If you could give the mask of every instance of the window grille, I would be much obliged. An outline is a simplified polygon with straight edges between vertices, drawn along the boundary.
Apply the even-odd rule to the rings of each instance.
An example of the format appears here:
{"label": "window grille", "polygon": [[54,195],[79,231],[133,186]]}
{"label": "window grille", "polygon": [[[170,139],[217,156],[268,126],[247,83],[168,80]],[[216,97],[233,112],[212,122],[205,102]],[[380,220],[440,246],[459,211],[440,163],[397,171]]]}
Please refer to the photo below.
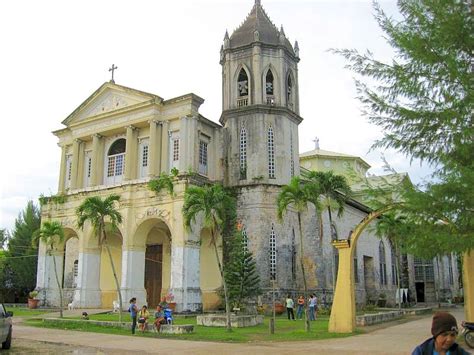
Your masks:
{"label": "window grille", "polygon": [[208,143],[201,140],[199,143],[199,173],[203,175],[207,175],[208,171]]}
{"label": "window grille", "polygon": [[269,178],[275,178],[275,162],[274,141],[274,135],[272,127],[270,126],[267,133],[268,134],[267,139],[268,159],[268,170]]}
{"label": "window grille", "polygon": [[148,165],[148,154],[149,146],[147,145],[143,145],[142,150],[142,167],[147,167]]}
{"label": "window grille", "polygon": [[173,141],[173,161],[178,161],[179,159],[179,138],[174,138]]}
{"label": "window grille", "polygon": [[287,103],[288,107],[292,108],[293,106],[293,89],[291,77],[292,76],[288,75],[287,82]]}
{"label": "window grille", "polygon": [[87,178],[90,178],[91,176],[91,167],[92,159],[91,157],[87,157]]}
{"label": "window grille", "polygon": [[247,252],[248,252],[248,238],[247,234],[246,227],[243,227],[242,230],[242,246],[244,251]]}
{"label": "window grille", "polygon": [[276,280],[276,237],[273,224],[272,224],[270,236],[270,279],[272,280]]}
{"label": "window grille", "polygon": [[246,129],[242,126],[240,133],[240,179],[246,179],[247,175],[247,136]]}
{"label": "window grille", "polygon": [[379,247],[379,262],[380,280],[380,284],[385,285],[387,284],[386,267],[385,248],[383,242],[380,242]]}
{"label": "window grille", "polygon": [[107,169],[107,173],[108,183],[115,183],[120,182],[123,175],[124,174],[125,162],[126,140],[122,138],[115,141],[110,147],[108,152]]}
{"label": "window grille", "polygon": [[66,170],[65,183],[65,187],[68,188],[71,186],[72,168],[72,155],[67,155],[66,158]]}

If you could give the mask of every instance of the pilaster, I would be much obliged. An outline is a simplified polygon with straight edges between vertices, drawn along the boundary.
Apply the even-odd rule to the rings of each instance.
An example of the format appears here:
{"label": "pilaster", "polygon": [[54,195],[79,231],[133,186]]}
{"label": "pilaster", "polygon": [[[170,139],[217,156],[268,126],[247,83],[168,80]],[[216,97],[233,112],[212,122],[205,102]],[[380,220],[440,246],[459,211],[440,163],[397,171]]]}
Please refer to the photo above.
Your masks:
{"label": "pilaster", "polygon": [[262,91],[262,84],[261,61],[261,47],[258,43],[253,46],[252,50],[252,54],[253,78],[254,80],[253,89],[254,87],[253,94],[255,104],[262,104],[263,102],[264,91]]}
{"label": "pilaster", "polygon": [[184,245],[172,245],[171,261],[171,291],[175,298],[177,312],[188,311],[196,311],[202,308],[201,292],[200,285],[200,247],[199,242],[186,241]]}
{"label": "pilaster", "polygon": [[70,188],[75,190],[78,186],[78,176],[79,170],[78,172],[79,164],[79,153],[82,143],[83,142],[79,139],[75,139],[73,142],[72,164],[71,171],[71,183]]}
{"label": "pilaster", "polygon": [[126,141],[125,164],[125,169],[124,180],[131,180],[137,178],[137,165],[136,163],[138,155],[137,156],[138,142],[138,131],[136,127],[129,125],[126,130]]}
{"label": "pilaster", "polygon": [[149,153],[149,159],[148,176],[155,176],[159,175],[160,171],[162,158],[161,154],[162,128],[162,122],[155,120],[150,120],[150,130]]}
{"label": "pilaster", "polygon": [[79,253],[78,268],[77,287],[74,293],[74,302],[78,308],[101,308],[100,271],[100,252],[98,248],[97,250],[85,250]]}
{"label": "pilaster", "polygon": [[91,173],[91,186],[95,186],[100,185],[103,179],[103,140],[101,134],[94,134],[93,137],[92,150]]}
{"label": "pilaster", "polygon": [[58,188],[58,193],[61,194],[65,192],[65,184],[66,164],[66,146],[62,145],[64,146],[61,146],[61,153],[60,166],[60,170]]}
{"label": "pilaster", "polygon": [[160,172],[163,172],[168,173],[169,171],[169,143],[170,137],[169,126],[169,122],[167,121],[163,121],[162,123],[161,140],[161,159]]}
{"label": "pilaster", "polygon": [[146,291],[144,287],[145,273],[145,250],[142,248],[135,248],[122,251],[122,267],[121,290],[123,302],[125,304],[133,297],[137,297],[137,304],[147,304],[147,298]]}
{"label": "pilaster", "polygon": [[84,166],[85,160],[85,143],[81,142],[79,146],[78,157],[77,173],[76,188],[80,188],[85,187],[84,184],[84,172],[85,164]]}

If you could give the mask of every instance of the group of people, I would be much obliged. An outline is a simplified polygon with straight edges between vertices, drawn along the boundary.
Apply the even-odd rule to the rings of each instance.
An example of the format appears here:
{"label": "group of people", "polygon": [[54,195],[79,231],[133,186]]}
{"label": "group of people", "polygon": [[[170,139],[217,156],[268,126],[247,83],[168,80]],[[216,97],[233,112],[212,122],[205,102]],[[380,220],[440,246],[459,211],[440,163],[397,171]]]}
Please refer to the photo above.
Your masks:
{"label": "group of people", "polygon": [[[308,320],[312,321],[316,320],[318,308],[318,301],[316,295],[311,294],[306,303],[305,296],[300,295],[297,300],[297,316],[296,314],[297,319],[302,319],[306,304],[308,308]],[[288,319],[296,320],[295,318],[294,309],[295,303],[291,296],[292,295],[288,295],[285,302],[286,306]]]}
{"label": "group of people", "polygon": [[[147,306],[143,305],[141,309],[139,310],[136,304],[136,299],[134,296],[130,301],[129,310],[132,322],[132,334],[135,334],[137,324],[140,331],[144,332],[147,328],[148,322],[149,324],[150,313]],[[154,314],[154,322],[153,324],[157,332],[159,332],[161,325],[167,323],[164,311],[162,305],[158,305]]]}

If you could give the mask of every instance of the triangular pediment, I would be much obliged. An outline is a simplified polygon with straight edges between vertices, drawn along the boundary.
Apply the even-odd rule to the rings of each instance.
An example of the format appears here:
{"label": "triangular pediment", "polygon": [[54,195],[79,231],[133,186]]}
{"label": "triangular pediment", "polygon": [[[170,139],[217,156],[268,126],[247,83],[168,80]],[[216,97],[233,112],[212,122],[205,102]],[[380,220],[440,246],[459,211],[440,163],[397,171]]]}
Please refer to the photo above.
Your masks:
{"label": "triangular pediment", "polygon": [[158,102],[162,100],[159,96],[147,93],[108,82],[109,83],[105,83],[90,96],[70,115],[65,119],[62,123],[68,126],[88,119],[89,118],[111,112],[121,110],[127,107],[153,100],[158,99]]}

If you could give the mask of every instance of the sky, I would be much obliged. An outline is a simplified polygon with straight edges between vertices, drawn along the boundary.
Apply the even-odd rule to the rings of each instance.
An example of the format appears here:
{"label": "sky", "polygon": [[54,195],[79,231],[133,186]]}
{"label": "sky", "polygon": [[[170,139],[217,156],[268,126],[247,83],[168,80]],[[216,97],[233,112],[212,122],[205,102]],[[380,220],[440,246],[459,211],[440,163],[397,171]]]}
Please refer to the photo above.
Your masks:
{"label": "sky", "polygon": [[[1,120],[0,153],[0,228],[11,229],[18,214],[25,207],[28,200],[36,201],[40,194],[48,196],[57,193],[60,155],[56,137],[50,132],[64,127],[60,123],[111,76],[107,69],[116,64],[115,80],[117,84],[152,93],[168,99],[192,92],[205,99],[199,113],[218,123],[221,111],[221,69],[219,55],[226,28],[230,35],[244,20],[254,4],[254,0],[181,0],[177,1],[145,0],[124,1],[120,0],[57,0],[17,0],[0,2],[0,29],[1,37],[0,74]],[[374,141],[382,135],[380,129],[369,123],[361,113],[361,104],[357,99],[353,79],[354,74],[344,67],[346,63],[344,59],[328,52],[329,48],[353,48],[363,51],[370,49],[378,59],[389,60],[393,54],[374,18],[371,0],[261,0],[262,5],[273,22],[279,29],[282,24],[291,44],[298,40],[300,51],[299,75],[300,113],[304,120],[299,127],[299,148],[301,153],[314,149],[314,138],[318,136],[321,149],[359,156],[373,166],[369,173],[383,174],[381,153],[398,172],[407,172],[416,184],[429,174],[430,169],[394,151],[369,151]],[[395,1],[380,1],[385,12],[397,16]]]}

